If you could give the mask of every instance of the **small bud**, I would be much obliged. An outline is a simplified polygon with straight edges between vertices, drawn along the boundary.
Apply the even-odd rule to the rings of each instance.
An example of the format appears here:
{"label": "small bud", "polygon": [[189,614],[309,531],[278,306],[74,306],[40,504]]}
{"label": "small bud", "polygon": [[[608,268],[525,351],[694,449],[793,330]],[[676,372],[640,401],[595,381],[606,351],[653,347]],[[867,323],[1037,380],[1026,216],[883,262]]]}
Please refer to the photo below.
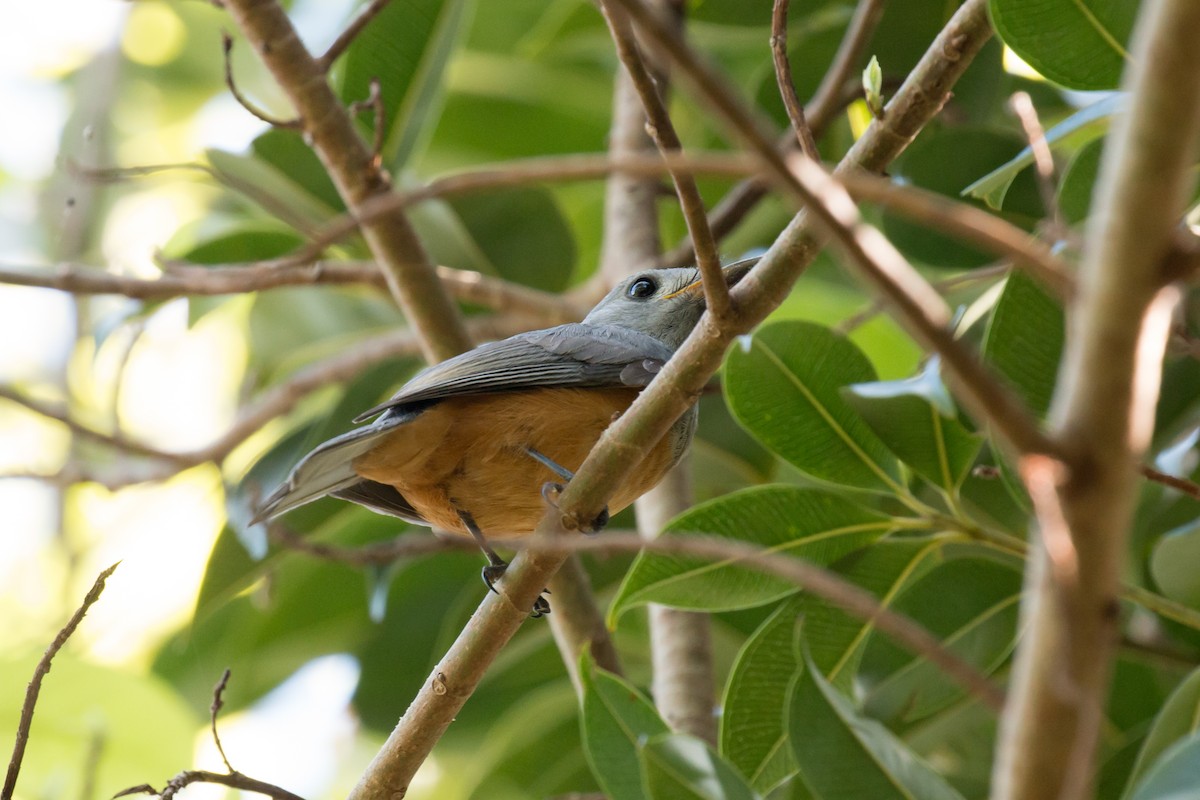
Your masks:
{"label": "small bud", "polygon": [[863,86],[867,105],[875,118],[882,119],[884,115],[884,106],[882,96],[882,71],[877,58],[873,56],[863,72]]}

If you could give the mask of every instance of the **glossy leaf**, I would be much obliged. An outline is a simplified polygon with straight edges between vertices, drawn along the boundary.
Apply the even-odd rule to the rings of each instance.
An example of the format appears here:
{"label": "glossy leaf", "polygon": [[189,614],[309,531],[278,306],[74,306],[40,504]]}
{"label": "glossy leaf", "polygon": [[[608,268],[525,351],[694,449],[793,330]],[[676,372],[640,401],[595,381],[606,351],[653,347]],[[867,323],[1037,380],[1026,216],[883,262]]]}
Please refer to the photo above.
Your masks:
{"label": "glossy leaf", "polygon": [[[445,70],[473,6],[472,0],[392,0],[360,34],[345,55],[340,71],[340,94],[345,102],[361,101],[369,97],[371,78],[380,79],[386,133],[381,154],[383,163],[395,172],[406,166],[425,138],[432,134],[442,96]],[[374,114],[368,110],[362,114],[367,131],[374,131]]]}
{"label": "glossy leaf", "polygon": [[1200,554],[1200,522],[1193,521],[1160,537],[1153,547],[1150,559],[1150,572],[1161,591],[1170,598],[1195,608],[1200,608],[1200,572],[1196,568]]}
{"label": "glossy leaf", "polygon": [[[884,539],[844,558],[834,565],[834,569],[846,579],[875,595],[883,607],[890,607],[903,590],[919,579],[944,559],[944,541],[934,537],[905,537]],[[805,643],[813,660],[834,686],[848,692],[857,680],[860,661],[874,631],[871,621],[854,616],[815,596],[805,595],[803,607]]]}
{"label": "glossy leaf", "polygon": [[205,155],[218,181],[250,199],[264,211],[299,231],[306,232],[314,231],[336,214],[336,209],[323,202],[294,181],[287,171],[253,155],[241,155],[211,148]]}
{"label": "glossy leaf", "polygon": [[1073,224],[1081,222],[1086,219],[1090,210],[1092,196],[1103,150],[1105,139],[1097,139],[1084,146],[1074,155],[1064,171],[1058,192],[1058,203],[1060,211],[1067,222]]}
{"label": "glossy leaf", "polygon": [[[795,646],[795,633],[800,617],[804,620],[804,639],[813,660],[834,685],[849,690],[855,681],[858,663],[874,629],[871,623],[849,614],[814,596],[805,594],[780,606],[745,643],[729,675],[722,705],[725,710],[721,720],[721,752],[747,776],[758,791],[768,791],[797,769],[788,744],[784,709],[788,688],[800,664]],[[928,538],[885,539],[840,560],[831,568],[850,582],[876,595],[884,606],[890,606],[903,589],[924,574],[941,558],[942,541]]]}
{"label": "glossy leaf", "polygon": [[1200,795],[1200,734],[1192,734],[1169,749],[1150,769],[1132,794],[1129,800],[1193,800]]}
{"label": "glossy leaf", "polygon": [[[1046,131],[1045,136],[1047,143],[1052,147],[1072,144],[1081,145],[1103,134],[1107,129],[1113,117],[1126,107],[1126,99],[1123,95],[1113,94],[1104,97],[1072,114]],[[975,181],[962,190],[962,194],[984,200],[991,208],[1001,208],[1007,192],[1016,176],[1035,162],[1031,147],[1025,147],[1013,158]]]}
{"label": "glossy leaf", "polygon": [[934,356],[918,376],[908,380],[855,384],[846,388],[844,395],[880,438],[899,459],[932,484],[947,492],[955,492],[965,477],[982,445],[982,438],[968,431],[957,419],[957,412],[939,375],[939,360]]}
{"label": "glossy leaf", "polygon": [[1019,271],[1013,271],[1007,279],[1002,294],[993,311],[984,339],[984,358],[1004,376],[1038,415],[1044,415],[1049,407],[1054,388],[1065,335],[1065,322],[1061,305],[1032,279]]}
{"label": "glossy leaf", "polygon": [[586,656],[581,662],[580,673],[583,690],[581,726],[585,752],[594,774],[606,794],[614,800],[642,800],[648,796],[644,788],[643,777],[637,767],[639,763],[638,750],[652,737],[669,733],[668,727],[661,719],[650,702],[635,688],[621,678],[595,667]]}
{"label": "glossy leaf", "polygon": [[639,754],[649,795],[654,800],[760,800],[758,796],[731,765],[726,762],[703,740],[684,734],[669,734],[651,739],[640,749]]}
{"label": "glossy leaf", "polygon": [[782,604],[743,645],[731,670],[722,702],[719,739],[721,753],[747,777],[753,787],[761,791],[768,791],[797,771],[788,745],[784,711],[789,687],[800,665],[794,646],[804,598],[795,598]]}
{"label": "glossy leaf", "polygon": [[1129,788],[1133,787],[1174,744],[1196,734],[1200,729],[1200,669],[1194,671],[1178,685],[1158,714],[1139,752],[1129,780]]}
{"label": "glossy leaf", "polygon": [[[952,651],[987,675],[1009,655],[1015,640],[1021,581],[1019,572],[989,559],[967,558],[939,565],[906,589],[894,601],[891,607],[922,624]],[[879,633],[873,636],[863,656],[856,686],[864,696],[863,706],[873,717],[885,720],[910,721],[925,718],[963,696],[963,690],[932,665]]]}
{"label": "glossy leaf", "polygon": [[527,285],[534,285],[546,291],[559,291],[566,288],[576,257],[573,236],[553,195],[547,190],[535,187],[523,187],[509,190],[473,194],[451,199],[449,204],[461,219],[493,272],[508,280]]}
{"label": "glossy leaf", "polygon": [[736,419],[769,448],[809,475],[833,483],[890,493],[902,491],[896,459],[839,393],[842,386],[876,380],[874,368],[852,342],[824,327],[808,322],[791,321],[765,325],[751,337],[742,337],[730,351],[725,364],[724,387],[727,401]]}
{"label": "glossy leaf", "polygon": [[[955,128],[928,132],[917,139],[889,171],[899,180],[955,199],[977,178],[1009,160],[1021,150],[1022,140],[1018,137],[986,128]],[[957,269],[977,267],[990,262],[995,256],[897,214],[884,213],[883,230],[898,248],[912,259],[931,266]],[[995,206],[998,214],[1008,221],[1026,228],[1032,227],[1043,214],[1042,206],[1032,174],[1018,175],[1002,201]],[[981,202],[969,198],[969,203],[983,207]],[[947,158],[946,153],[954,153],[954,158]]]}
{"label": "glossy leaf", "polygon": [[1140,4],[1140,0],[989,0],[989,11],[998,34],[1006,44],[1045,77],[1068,88],[1080,90],[1115,89],[1130,58],[1127,45]]}
{"label": "glossy leaf", "polygon": [[[825,565],[883,536],[893,525],[891,520],[837,495],[817,490],[778,485],[752,488],[699,505],[672,521],[663,532],[665,536],[708,535],[756,544],[773,553],[795,556]],[[799,590],[791,583],[733,563],[653,553],[641,553],[632,565],[609,611],[610,627],[628,609],[651,602],[699,610],[728,610],[765,604]]]}
{"label": "glossy leaf", "polygon": [[921,760],[880,723],[862,716],[819,672],[806,653],[804,668],[792,687],[788,720],[791,744],[801,775],[814,797],[831,800],[913,800],[962,800],[961,796],[927,764]]}

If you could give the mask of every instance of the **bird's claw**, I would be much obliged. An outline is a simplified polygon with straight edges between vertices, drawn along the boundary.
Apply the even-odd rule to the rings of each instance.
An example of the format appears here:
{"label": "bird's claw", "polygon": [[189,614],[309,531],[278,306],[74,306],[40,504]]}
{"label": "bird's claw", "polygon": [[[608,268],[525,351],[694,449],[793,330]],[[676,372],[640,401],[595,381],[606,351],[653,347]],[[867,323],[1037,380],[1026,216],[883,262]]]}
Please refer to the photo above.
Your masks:
{"label": "bird's claw", "polygon": [[[508,566],[505,562],[497,564],[489,564],[483,567],[481,572],[483,580],[491,592],[499,594],[495,584],[506,572]],[[534,602],[531,614],[531,618],[540,618],[550,613],[551,609],[548,600],[542,595],[551,593],[548,589],[544,589]]]}

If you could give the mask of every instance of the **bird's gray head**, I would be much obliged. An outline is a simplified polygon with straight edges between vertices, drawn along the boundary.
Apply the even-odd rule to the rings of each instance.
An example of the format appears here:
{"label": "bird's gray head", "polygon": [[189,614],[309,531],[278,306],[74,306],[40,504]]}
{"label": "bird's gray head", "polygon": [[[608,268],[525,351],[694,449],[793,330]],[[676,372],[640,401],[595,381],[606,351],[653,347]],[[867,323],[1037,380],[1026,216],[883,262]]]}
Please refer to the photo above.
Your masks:
{"label": "bird's gray head", "polygon": [[[705,309],[705,297],[698,269],[688,267],[645,270],[618,283],[585,317],[584,323],[613,325],[628,328],[650,335],[674,349],[679,347],[699,320]],[[723,273],[728,286],[733,286],[757,263],[758,258],[741,260],[724,268]]]}

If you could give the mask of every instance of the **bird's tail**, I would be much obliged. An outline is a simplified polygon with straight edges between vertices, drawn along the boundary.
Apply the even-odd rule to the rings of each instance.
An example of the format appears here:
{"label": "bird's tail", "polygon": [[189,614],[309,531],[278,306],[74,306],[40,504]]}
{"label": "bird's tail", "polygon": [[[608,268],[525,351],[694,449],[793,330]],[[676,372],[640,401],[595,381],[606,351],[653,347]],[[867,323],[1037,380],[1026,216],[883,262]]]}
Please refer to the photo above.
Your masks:
{"label": "bird's tail", "polygon": [[260,523],[334,492],[344,489],[362,480],[353,469],[354,460],[374,448],[382,438],[394,430],[396,423],[390,420],[386,423],[379,423],[354,430],[325,442],[310,452],[294,467],[286,481],[265,498],[251,521],[251,525]]}

